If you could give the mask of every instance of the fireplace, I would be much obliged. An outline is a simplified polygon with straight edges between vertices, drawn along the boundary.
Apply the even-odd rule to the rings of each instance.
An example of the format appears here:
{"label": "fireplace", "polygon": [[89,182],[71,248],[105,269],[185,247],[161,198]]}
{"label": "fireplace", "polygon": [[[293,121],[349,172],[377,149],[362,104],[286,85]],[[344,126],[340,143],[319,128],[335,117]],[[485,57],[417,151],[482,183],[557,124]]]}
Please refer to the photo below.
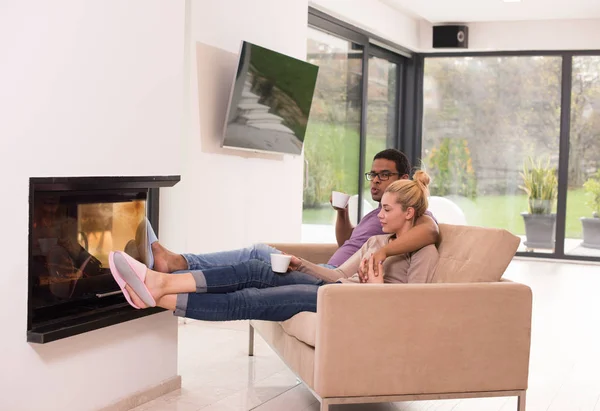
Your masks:
{"label": "fireplace", "polygon": [[44,343],[163,311],[159,308],[137,310],[129,306],[109,271],[108,264],[108,253],[113,250],[125,251],[140,261],[146,262],[146,221],[150,222],[158,235],[159,187],[171,187],[179,181],[179,176],[153,176],[149,177],[86,177],[30,178],[28,302],[27,342]]}

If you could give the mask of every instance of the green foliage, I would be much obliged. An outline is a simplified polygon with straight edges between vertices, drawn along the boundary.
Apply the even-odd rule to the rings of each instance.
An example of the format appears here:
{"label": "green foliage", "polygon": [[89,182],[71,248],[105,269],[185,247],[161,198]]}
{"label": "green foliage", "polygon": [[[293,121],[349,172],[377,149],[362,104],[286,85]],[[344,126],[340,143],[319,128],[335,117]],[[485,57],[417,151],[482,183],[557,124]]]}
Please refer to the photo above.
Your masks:
{"label": "green foliage", "polygon": [[[330,211],[329,201],[332,190],[340,191],[353,195],[358,193],[358,178],[365,178],[358,175],[359,165],[359,140],[358,127],[350,124],[344,124],[313,121],[312,116],[308,126],[304,147],[304,158],[308,165],[308,178],[305,182],[305,187],[303,200],[304,208],[312,208],[326,205],[326,209]],[[385,137],[369,136],[366,142],[365,159],[365,169],[370,170],[371,162],[376,153],[386,148]],[[365,182],[365,188],[369,184]]]}
{"label": "green foliage", "polygon": [[304,154],[308,169],[308,179],[305,183],[306,187],[303,200],[305,208],[312,208],[329,202],[330,195],[333,190],[354,194],[358,193],[357,175],[359,160],[359,144],[358,131],[349,126],[328,124],[310,121],[308,127],[304,148]]}
{"label": "green foliage", "polygon": [[532,157],[528,157],[523,166],[523,170],[520,174],[523,180],[523,185],[519,187],[528,194],[528,211],[532,214],[551,214],[557,196],[558,184],[555,169],[551,167],[549,159],[545,162],[541,160],[535,161]]}
{"label": "green foliage", "polygon": [[432,178],[430,186],[430,191],[432,195],[441,196],[452,194],[463,196],[474,199],[477,195],[477,181],[467,140],[463,138],[457,139],[443,138],[439,146],[433,148],[425,164],[428,172]]}
{"label": "green foliage", "polygon": [[588,196],[588,200],[586,203],[595,213],[600,214],[600,168],[596,173],[587,179],[587,180],[583,185],[585,191]]}

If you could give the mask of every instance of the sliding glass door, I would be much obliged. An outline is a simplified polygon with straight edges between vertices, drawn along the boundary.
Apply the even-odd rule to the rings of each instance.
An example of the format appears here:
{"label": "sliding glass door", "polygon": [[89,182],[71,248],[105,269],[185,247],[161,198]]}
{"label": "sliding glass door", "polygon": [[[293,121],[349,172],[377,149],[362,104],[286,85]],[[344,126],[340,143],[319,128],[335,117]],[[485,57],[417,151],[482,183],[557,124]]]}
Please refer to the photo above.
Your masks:
{"label": "sliding glass door", "polygon": [[351,223],[356,226],[362,216],[378,206],[372,201],[364,175],[365,170],[370,169],[373,157],[377,152],[390,147],[398,147],[400,85],[404,57],[370,43],[368,35],[355,31],[321,15],[309,14],[309,27],[307,33],[307,61],[319,66],[319,73],[304,145],[305,173],[304,183],[302,241],[334,243],[336,214],[329,202],[332,191],[340,191],[351,195],[348,207]]}
{"label": "sliding glass door", "polygon": [[521,237],[520,255],[600,260],[600,218],[594,218],[600,210],[600,56],[573,52],[550,52],[544,55],[529,53],[471,53],[467,55],[430,55],[424,58],[421,155],[423,165],[433,177],[431,188],[433,211],[437,207],[443,221],[506,229]]}

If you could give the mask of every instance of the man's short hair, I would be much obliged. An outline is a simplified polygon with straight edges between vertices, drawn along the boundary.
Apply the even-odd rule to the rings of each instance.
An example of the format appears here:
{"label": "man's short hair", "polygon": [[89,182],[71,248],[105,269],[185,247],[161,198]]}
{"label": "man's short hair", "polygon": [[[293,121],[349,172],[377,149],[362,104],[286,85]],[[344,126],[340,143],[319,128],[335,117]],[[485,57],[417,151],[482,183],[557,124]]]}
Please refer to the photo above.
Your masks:
{"label": "man's short hair", "polygon": [[406,174],[410,176],[411,170],[412,168],[409,160],[406,155],[402,152],[396,149],[390,148],[380,152],[375,155],[373,160],[382,159],[389,160],[395,162],[397,171],[401,176]]}

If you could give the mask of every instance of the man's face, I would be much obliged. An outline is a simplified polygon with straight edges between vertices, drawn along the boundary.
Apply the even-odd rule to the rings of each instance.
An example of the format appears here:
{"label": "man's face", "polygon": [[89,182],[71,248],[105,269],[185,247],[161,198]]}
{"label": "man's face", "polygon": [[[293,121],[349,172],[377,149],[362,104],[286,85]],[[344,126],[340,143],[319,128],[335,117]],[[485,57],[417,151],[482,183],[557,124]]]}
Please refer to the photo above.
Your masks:
{"label": "man's face", "polygon": [[[392,183],[400,179],[407,179],[408,175],[399,176],[397,171],[395,162],[387,159],[377,159],[373,161],[370,173],[378,173],[378,176],[374,177],[370,182],[372,199],[377,202],[380,202],[384,193],[386,188]],[[389,176],[388,180],[382,180],[380,176]]]}

